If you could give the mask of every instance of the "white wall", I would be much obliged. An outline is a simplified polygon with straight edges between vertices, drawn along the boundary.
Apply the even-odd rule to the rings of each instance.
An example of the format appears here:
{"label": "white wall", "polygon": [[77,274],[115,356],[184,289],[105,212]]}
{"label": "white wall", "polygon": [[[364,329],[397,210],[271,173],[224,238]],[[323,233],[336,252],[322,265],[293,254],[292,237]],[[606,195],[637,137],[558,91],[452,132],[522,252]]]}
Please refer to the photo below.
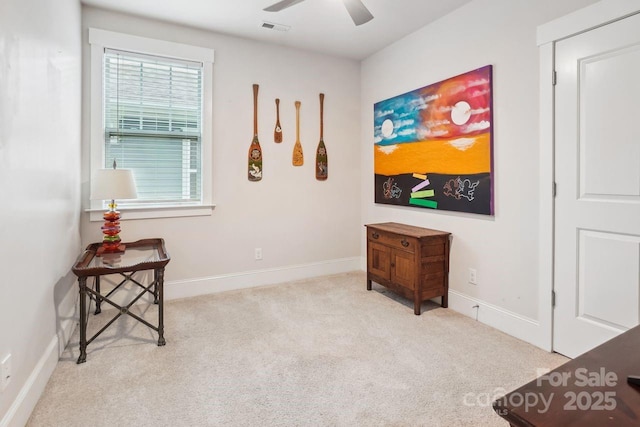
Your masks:
{"label": "white wall", "polygon": [[[538,259],[539,207],[538,115],[539,107],[538,51],[536,44],[536,26],[590,4],[595,0],[544,1],[475,0],[363,61],[361,106],[362,122],[362,222],[367,223],[383,221],[396,221],[452,232],[450,286],[452,293],[450,300],[451,307],[468,315],[475,315],[472,305],[480,304],[478,319],[541,346],[537,335],[538,305]],[[411,208],[397,208],[374,204],[373,173],[373,103],[477,68],[488,64],[494,65],[494,115],[495,217]],[[477,268],[478,286],[468,284],[468,268]],[[365,242],[363,233],[361,240],[364,254]]]}
{"label": "white wall", "polygon": [[78,0],[3,0],[0,4],[0,198],[2,205],[0,212],[0,270],[2,274],[0,285],[0,360],[11,353],[13,371],[11,381],[6,390],[0,393],[0,425],[23,425],[36,402],[58,359],[58,334],[63,345],[73,325],[74,305],[77,288],[70,269],[80,249],[79,224],[80,192],[80,83],[81,75],[80,6]]}
{"label": "white wall", "polygon": [[[88,75],[89,48],[86,29],[91,27],[211,48],[215,49],[213,125],[213,177],[214,201],[217,205],[211,216],[197,217],[123,221],[122,239],[128,241],[150,237],[164,237],[172,259],[167,268],[168,298],[279,281],[306,275],[357,267],[360,254],[360,124],[359,119],[360,67],[358,62],[285,48],[83,6],[83,74]],[[260,83],[259,104],[259,133],[264,159],[264,178],[259,184],[247,181],[247,152],[253,135],[252,83]],[[329,179],[323,182],[316,181],[314,172],[315,152],[319,139],[319,92],[325,93],[325,139],[329,156]],[[89,81],[85,79],[83,101],[83,195],[85,203],[88,196],[89,114]],[[305,155],[305,165],[299,169],[290,165],[295,132],[295,100],[301,100],[301,139]],[[99,222],[89,222],[88,215],[82,214],[82,243],[87,244],[101,239]],[[273,142],[276,96],[281,99],[281,119],[285,140],[281,145]],[[262,247],[264,260],[255,262],[253,250]],[[326,263],[322,269],[314,269],[313,263]],[[258,270],[264,274],[245,274]],[[301,265],[306,267],[283,270]]]}

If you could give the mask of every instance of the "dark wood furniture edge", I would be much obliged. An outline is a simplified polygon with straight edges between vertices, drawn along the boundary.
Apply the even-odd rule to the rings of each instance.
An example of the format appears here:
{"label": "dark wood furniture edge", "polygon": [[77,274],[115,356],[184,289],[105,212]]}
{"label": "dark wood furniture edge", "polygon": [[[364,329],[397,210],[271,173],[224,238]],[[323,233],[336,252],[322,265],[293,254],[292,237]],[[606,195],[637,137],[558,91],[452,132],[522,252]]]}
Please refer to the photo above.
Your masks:
{"label": "dark wood furniture edge", "polygon": [[503,419],[509,423],[511,427],[536,427],[535,425],[530,423],[526,420],[522,418],[516,413],[511,412],[507,409],[499,406],[499,402],[504,398],[500,398],[502,399],[497,400],[492,403],[493,410]]}
{"label": "dark wood furniture edge", "polygon": [[[437,235],[451,235],[451,232],[449,232],[433,229],[429,229],[424,227],[392,222],[387,222],[381,223],[364,224],[365,227],[370,227],[377,228],[381,230],[398,234],[406,234],[412,237],[419,238],[432,236]],[[422,233],[415,233],[415,229],[420,229]]]}
{"label": "dark wood furniture edge", "polygon": [[[491,403],[494,411],[513,426],[528,427],[539,425],[592,425],[635,426],[640,425],[640,388],[627,383],[627,376],[640,373],[640,364],[637,357],[637,350],[640,346],[640,324],[550,371],[548,375],[555,372],[571,374],[567,385],[551,386],[547,381],[540,386],[537,378],[513,390]],[[616,408],[612,410],[582,410],[558,411],[557,407],[566,402],[562,398],[565,392],[577,393],[611,391],[615,393]],[[522,406],[514,406],[509,403],[509,397],[514,394],[522,395],[533,393],[548,395],[550,391],[555,393],[554,405],[551,410],[541,414],[536,413],[538,406],[531,407],[529,412],[522,412]],[[589,372],[597,372],[601,369],[617,374],[617,384],[613,386],[579,386],[575,384],[575,373],[577,369],[585,369]]]}
{"label": "dark wood furniture edge", "polygon": [[[96,255],[98,249],[103,244],[99,243],[92,243],[87,246],[85,250],[77,259],[72,268],[72,272],[78,277],[87,276],[92,276],[126,272],[130,270],[131,266],[113,267],[107,266],[90,268],[86,267]],[[161,259],[157,261],[149,261],[138,263],[146,269],[154,269],[166,266],[171,259],[165,247],[164,239],[160,238],[153,238],[151,239],[144,239],[133,242],[124,243],[128,249],[143,247],[154,247],[157,249]]]}

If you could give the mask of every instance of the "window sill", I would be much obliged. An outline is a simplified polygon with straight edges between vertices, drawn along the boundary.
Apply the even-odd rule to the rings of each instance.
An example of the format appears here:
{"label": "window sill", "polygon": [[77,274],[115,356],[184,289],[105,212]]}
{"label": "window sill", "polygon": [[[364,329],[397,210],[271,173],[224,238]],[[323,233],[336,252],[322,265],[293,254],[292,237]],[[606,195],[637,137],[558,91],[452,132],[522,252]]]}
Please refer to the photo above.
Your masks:
{"label": "window sill", "polygon": [[[122,220],[146,219],[161,218],[185,217],[202,216],[210,216],[215,208],[216,204],[206,204],[204,205],[187,205],[183,206],[177,205],[160,205],[132,207],[120,207],[116,208],[122,213]],[[91,222],[103,221],[103,214],[107,209],[85,209],[89,214],[89,218]]]}

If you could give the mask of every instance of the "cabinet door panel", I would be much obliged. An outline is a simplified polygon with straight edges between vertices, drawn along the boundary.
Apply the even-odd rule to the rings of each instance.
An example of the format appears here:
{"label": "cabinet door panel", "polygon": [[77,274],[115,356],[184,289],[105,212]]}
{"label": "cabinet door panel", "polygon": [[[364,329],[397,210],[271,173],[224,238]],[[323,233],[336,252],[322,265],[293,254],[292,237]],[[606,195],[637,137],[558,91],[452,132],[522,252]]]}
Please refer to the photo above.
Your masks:
{"label": "cabinet door panel", "polygon": [[438,256],[439,255],[443,256],[445,253],[445,244],[443,243],[439,243],[435,244],[426,244],[422,246],[421,252],[421,256],[424,257]]}
{"label": "cabinet door panel", "polygon": [[390,280],[390,265],[391,261],[390,257],[391,255],[389,247],[374,242],[368,241],[368,254],[367,258],[368,264],[368,271],[373,274],[379,276],[381,279]]}
{"label": "cabinet door panel", "polygon": [[391,252],[391,281],[397,283],[412,290],[415,289],[415,260],[413,254],[403,251],[392,249]]}

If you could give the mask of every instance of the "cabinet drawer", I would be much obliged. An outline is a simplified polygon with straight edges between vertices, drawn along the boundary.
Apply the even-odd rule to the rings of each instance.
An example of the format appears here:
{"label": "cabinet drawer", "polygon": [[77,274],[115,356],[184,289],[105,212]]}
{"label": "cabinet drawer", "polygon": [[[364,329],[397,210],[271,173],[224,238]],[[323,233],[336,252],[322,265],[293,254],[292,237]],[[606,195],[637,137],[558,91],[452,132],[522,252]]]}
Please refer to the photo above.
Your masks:
{"label": "cabinet drawer", "polygon": [[392,233],[377,230],[373,229],[368,229],[368,239],[369,241],[396,248],[404,250],[411,253],[415,253],[416,243],[415,239],[400,235]]}

